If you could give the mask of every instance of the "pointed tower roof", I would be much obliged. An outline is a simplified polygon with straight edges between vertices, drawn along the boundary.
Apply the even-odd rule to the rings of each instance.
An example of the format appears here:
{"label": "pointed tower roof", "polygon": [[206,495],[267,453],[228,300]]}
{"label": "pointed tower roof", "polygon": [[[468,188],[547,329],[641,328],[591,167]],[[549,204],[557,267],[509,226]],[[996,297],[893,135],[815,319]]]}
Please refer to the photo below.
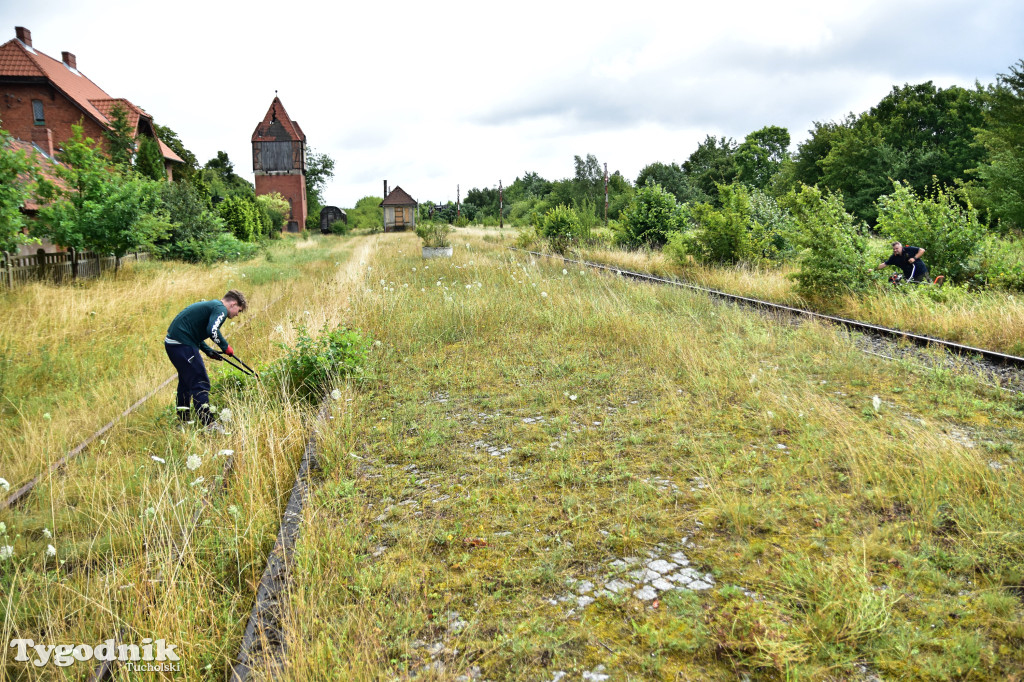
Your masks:
{"label": "pointed tower roof", "polygon": [[262,122],[258,124],[251,138],[251,142],[278,141],[300,141],[305,142],[305,136],[298,124],[290,118],[279,98],[275,96]]}

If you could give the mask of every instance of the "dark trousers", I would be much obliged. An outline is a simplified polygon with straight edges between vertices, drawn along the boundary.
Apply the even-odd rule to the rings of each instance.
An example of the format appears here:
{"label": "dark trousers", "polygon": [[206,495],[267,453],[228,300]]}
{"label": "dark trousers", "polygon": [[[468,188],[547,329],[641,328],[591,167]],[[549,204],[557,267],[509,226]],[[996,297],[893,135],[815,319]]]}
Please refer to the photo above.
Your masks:
{"label": "dark trousers", "polygon": [[210,387],[210,381],[199,349],[191,346],[170,344],[165,344],[165,351],[178,373],[177,400],[177,417],[182,421],[197,419],[203,424],[208,424],[213,420],[208,407],[208,398]]}

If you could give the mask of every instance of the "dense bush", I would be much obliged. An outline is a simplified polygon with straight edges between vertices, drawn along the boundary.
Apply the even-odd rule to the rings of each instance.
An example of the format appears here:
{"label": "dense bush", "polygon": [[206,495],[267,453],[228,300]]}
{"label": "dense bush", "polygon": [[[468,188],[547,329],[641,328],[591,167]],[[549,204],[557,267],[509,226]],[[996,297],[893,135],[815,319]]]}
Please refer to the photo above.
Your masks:
{"label": "dense bush", "polygon": [[920,197],[906,184],[895,182],[892,193],[879,198],[877,231],[888,238],[926,249],[924,260],[936,274],[942,274],[952,281],[965,281],[979,270],[980,264],[976,259],[984,236],[984,228],[979,222],[977,212],[965,198],[963,207],[955,190],[934,187],[930,196]]}
{"label": "dense bush", "polygon": [[842,198],[837,194],[823,193],[816,187],[803,186],[799,191],[794,191],[785,197],[783,203],[796,219],[798,228],[794,234],[796,245],[802,249],[798,257],[799,271],[793,274],[799,292],[811,296],[832,296],[864,288],[870,280],[866,257],[867,243],[864,226],[844,209]]}
{"label": "dense bush", "polygon": [[338,235],[347,235],[351,229],[348,223],[344,220],[339,220],[332,221],[329,225],[330,233]]}
{"label": "dense bush", "polygon": [[423,241],[423,246],[428,247],[437,248],[450,246],[449,236],[452,230],[451,225],[441,222],[425,222],[417,225],[415,232]]}
{"label": "dense bush", "polygon": [[333,329],[325,324],[316,337],[311,336],[305,326],[298,326],[295,346],[280,344],[285,353],[268,371],[262,374],[265,380],[278,381],[285,392],[302,397],[322,396],[337,378],[361,372],[372,343],[358,331],[339,326]]}
{"label": "dense bush", "polygon": [[355,206],[347,211],[349,223],[351,229],[360,229],[377,230],[381,229],[383,222],[383,210],[380,206],[383,199],[379,197],[367,196],[358,200]]}
{"label": "dense bush", "polygon": [[226,261],[241,261],[248,260],[256,255],[260,248],[258,244],[239,240],[231,234],[226,232],[222,232],[212,237],[201,239],[191,238],[185,239],[162,248],[160,253],[161,257],[179,259],[190,262],[199,262],[207,264]]}
{"label": "dense bush", "polygon": [[218,204],[217,209],[218,213],[223,220],[226,226],[240,241],[256,241],[263,232],[259,213],[255,201],[244,195],[234,195],[226,198]]}
{"label": "dense bush", "polygon": [[[183,182],[163,183],[161,190],[161,202],[168,215],[170,230],[168,236],[157,244],[157,251],[162,258],[179,259],[192,262],[211,262],[223,259],[207,252],[209,247],[225,233],[225,226],[223,220],[209,208],[197,189],[191,183]],[[212,250],[222,250],[218,247]]]}
{"label": "dense bush", "polygon": [[660,184],[649,183],[637,190],[629,204],[622,212],[619,219],[620,229],[617,234],[617,238],[620,243],[631,247],[644,246],[660,246],[666,243],[670,234],[678,232],[682,225],[682,214],[673,194],[663,189]]}
{"label": "dense bush", "polygon": [[572,207],[561,204],[549,210],[545,215],[540,226],[540,234],[549,240],[552,249],[558,253],[564,253],[572,245],[577,243],[586,236],[576,211]]}
{"label": "dense bush", "polygon": [[1002,289],[1007,290],[1024,292],[1024,245],[1019,238],[997,238],[991,235],[985,241],[980,250],[981,273],[977,277],[977,283]]}

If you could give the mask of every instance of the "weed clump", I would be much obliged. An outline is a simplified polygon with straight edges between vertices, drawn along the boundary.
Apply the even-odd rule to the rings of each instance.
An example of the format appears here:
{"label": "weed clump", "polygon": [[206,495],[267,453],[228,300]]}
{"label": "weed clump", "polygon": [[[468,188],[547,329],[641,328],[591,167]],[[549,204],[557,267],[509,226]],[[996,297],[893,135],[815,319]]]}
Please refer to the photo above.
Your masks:
{"label": "weed clump", "polygon": [[297,339],[295,345],[279,344],[285,353],[261,376],[272,383],[278,384],[286,392],[304,398],[323,395],[336,378],[361,374],[372,342],[359,331],[340,325],[332,329],[326,323],[315,337],[303,326],[297,327]]}

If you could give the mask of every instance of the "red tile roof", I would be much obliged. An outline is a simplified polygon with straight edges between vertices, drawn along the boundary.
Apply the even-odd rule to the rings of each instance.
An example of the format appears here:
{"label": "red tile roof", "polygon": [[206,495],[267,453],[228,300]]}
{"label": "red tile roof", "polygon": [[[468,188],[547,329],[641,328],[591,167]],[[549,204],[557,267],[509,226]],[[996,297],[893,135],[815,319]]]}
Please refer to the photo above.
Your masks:
{"label": "red tile roof", "polygon": [[[116,103],[121,102],[129,113],[128,122],[136,132],[139,118],[152,119],[144,111],[124,98],[113,98],[78,70],[70,68],[63,62],[52,58],[35,49],[27,46],[16,38],[0,45],[0,76],[23,76],[45,78],[72,101],[85,113],[106,128],[110,126],[110,113]],[[183,161],[172,152],[164,157],[174,161]],[[161,144],[161,150],[167,146]]]}
{"label": "red tile roof", "polygon": [[380,206],[398,206],[415,205],[418,203],[412,197],[398,186],[396,186],[381,203]]}
{"label": "red tile roof", "polygon": [[[61,165],[56,160],[49,157],[41,150],[33,144],[16,138],[10,138],[10,145],[13,149],[27,153],[35,162],[39,166],[41,174],[48,180],[61,187],[66,187],[63,181],[55,173],[55,166]],[[23,207],[28,211],[37,211],[41,206],[30,198]],[[27,182],[31,179],[26,174],[19,174],[18,178],[23,182]]]}
{"label": "red tile roof", "polygon": [[279,98],[275,96],[263,120],[257,126],[251,138],[251,142],[276,141],[284,141],[289,140],[305,142],[306,138],[299,125],[289,117]]}

